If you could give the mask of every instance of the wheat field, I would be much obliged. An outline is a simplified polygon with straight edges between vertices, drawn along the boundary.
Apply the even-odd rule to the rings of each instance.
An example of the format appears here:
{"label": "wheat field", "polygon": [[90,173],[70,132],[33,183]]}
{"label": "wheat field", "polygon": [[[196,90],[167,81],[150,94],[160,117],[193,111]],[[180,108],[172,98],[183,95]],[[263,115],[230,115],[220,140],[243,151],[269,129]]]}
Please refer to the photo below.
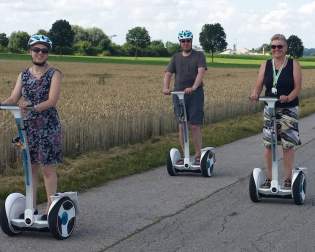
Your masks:
{"label": "wheat field", "polygon": [[[170,96],[163,96],[162,89],[165,66],[142,65],[83,63],[53,62],[52,66],[59,68],[64,74],[61,97],[57,107],[62,122],[64,135],[64,151],[66,155],[75,155],[93,150],[107,149],[119,145],[138,142],[156,136],[175,131],[177,127],[172,111],[172,102]],[[204,79],[205,99],[205,124],[242,114],[250,113],[257,109],[247,101],[250,91],[256,80],[258,69],[232,68],[209,68]],[[16,133],[12,116],[0,110],[0,174],[11,167],[17,155],[10,143]],[[0,61],[0,101],[9,96],[18,74],[30,64],[26,61],[7,61]],[[303,70],[303,91],[306,96],[315,96],[315,70],[309,70]]]}

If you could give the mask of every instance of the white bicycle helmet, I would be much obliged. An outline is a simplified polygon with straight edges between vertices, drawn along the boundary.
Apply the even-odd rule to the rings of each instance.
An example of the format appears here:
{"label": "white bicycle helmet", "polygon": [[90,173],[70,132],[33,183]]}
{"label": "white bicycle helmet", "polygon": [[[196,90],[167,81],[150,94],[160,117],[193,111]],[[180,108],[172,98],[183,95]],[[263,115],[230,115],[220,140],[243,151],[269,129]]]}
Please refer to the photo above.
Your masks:
{"label": "white bicycle helmet", "polygon": [[187,30],[183,30],[179,32],[178,35],[178,39],[180,40],[187,39],[191,39],[191,40],[193,39],[193,35],[191,31]]}
{"label": "white bicycle helmet", "polygon": [[33,45],[38,43],[43,44],[47,46],[51,49],[52,47],[52,42],[47,36],[39,34],[35,34],[31,36],[28,42],[28,45],[29,47]]}

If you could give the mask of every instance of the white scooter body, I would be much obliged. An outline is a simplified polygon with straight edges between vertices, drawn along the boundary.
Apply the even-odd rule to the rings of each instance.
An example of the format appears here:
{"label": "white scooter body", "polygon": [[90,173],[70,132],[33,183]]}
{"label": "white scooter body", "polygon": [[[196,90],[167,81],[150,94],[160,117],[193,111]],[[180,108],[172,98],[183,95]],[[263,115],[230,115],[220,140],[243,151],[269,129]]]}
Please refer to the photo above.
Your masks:
{"label": "white scooter body", "polygon": [[22,115],[19,107],[15,105],[0,105],[0,109],[5,110],[9,110],[13,115],[15,119],[18,131],[20,142],[19,142],[22,154],[22,159],[26,192],[26,196],[20,193],[12,193],[6,198],[4,207],[0,211],[0,222],[2,230],[8,235],[12,236],[21,232],[22,231],[49,231],[58,239],[67,239],[72,233],[75,226],[76,215],[78,214],[78,197],[77,192],[73,192],[57,193],[53,196],[51,196],[52,203],[47,214],[47,220],[41,220],[42,216],[34,213],[33,202],[32,174],[30,157]]}
{"label": "white scooter body", "polygon": [[260,97],[259,100],[267,103],[267,108],[270,112],[272,124],[271,135],[272,164],[272,177],[271,184],[270,188],[260,188],[265,181],[266,177],[261,168],[254,168],[254,169],[250,177],[249,188],[250,197],[252,201],[256,202],[260,201],[262,197],[285,198],[293,198],[296,204],[300,205],[304,203],[305,197],[306,181],[305,174],[303,171],[307,168],[301,167],[295,168],[292,172],[291,189],[286,189],[282,187],[279,181],[279,167],[277,157],[277,128],[275,108],[275,104],[278,100],[278,98],[264,97]]}
{"label": "white scooter body", "polygon": [[[180,125],[182,126],[184,149],[184,157],[182,158],[178,149],[174,148],[171,149],[167,160],[167,170],[170,176],[174,176],[181,172],[186,172],[201,173],[204,177],[209,177],[213,175],[213,171],[215,160],[215,147],[206,147],[201,149],[200,165],[195,164],[195,160],[193,156],[190,156],[189,143],[189,130],[188,126],[186,110],[185,106],[184,97],[185,93],[182,91],[175,91],[171,94],[177,96],[179,100],[179,103],[182,108],[182,115],[180,119]],[[183,164],[178,164],[178,161],[183,159]]]}

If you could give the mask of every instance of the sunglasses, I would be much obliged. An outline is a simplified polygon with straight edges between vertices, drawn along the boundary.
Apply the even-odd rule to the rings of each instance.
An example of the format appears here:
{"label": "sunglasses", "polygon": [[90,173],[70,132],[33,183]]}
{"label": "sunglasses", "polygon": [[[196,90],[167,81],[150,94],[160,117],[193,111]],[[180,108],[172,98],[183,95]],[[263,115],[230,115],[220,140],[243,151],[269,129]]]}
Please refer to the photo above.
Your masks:
{"label": "sunglasses", "polygon": [[182,43],[189,43],[193,40],[189,39],[184,39],[179,41]]}
{"label": "sunglasses", "polygon": [[32,50],[31,51],[35,52],[36,53],[42,52],[44,54],[48,54],[49,50],[46,48],[42,48],[34,47],[30,49]]}
{"label": "sunglasses", "polygon": [[282,49],[283,47],[283,45],[271,45],[271,48],[274,49],[279,48],[277,49]]}

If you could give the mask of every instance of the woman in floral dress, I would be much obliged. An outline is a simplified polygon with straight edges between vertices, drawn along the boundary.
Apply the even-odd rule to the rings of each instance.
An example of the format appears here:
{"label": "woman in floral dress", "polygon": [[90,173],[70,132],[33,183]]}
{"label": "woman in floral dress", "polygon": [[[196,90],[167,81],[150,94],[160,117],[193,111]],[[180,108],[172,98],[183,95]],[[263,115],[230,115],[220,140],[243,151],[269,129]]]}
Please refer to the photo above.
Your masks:
{"label": "woman in floral dress", "polygon": [[[14,104],[19,103],[24,115],[24,122],[27,134],[32,167],[32,171],[34,199],[34,209],[36,209],[36,201],[38,178],[38,172],[41,166],[48,201],[46,214],[51,203],[50,196],[55,194],[57,189],[57,182],[56,165],[62,162],[62,135],[60,122],[56,107],[60,94],[60,86],[62,78],[62,74],[59,70],[52,67],[47,63],[48,53],[53,44],[47,36],[37,34],[30,37],[28,44],[33,65],[28,68],[19,74],[15,87],[9,97],[2,103],[9,104]],[[31,104],[34,108],[30,111],[25,108]],[[43,219],[48,217],[44,214]]]}

